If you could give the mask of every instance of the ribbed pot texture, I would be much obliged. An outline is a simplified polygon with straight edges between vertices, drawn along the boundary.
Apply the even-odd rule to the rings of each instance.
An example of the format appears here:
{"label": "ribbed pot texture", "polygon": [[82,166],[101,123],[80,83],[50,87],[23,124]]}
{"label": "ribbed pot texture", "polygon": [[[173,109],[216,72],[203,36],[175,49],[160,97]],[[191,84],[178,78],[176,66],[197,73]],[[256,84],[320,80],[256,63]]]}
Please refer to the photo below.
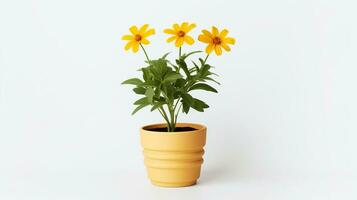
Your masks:
{"label": "ribbed pot texture", "polygon": [[201,166],[203,162],[204,146],[206,141],[206,127],[200,124],[186,123],[178,123],[175,127],[191,127],[197,129],[192,131],[172,132],[163,132],[149,131],[152,129],[166,127],[166,124],[156,124],[145,126],[141,128],[141,143],[143,148],[144,160],[149,178],[154,185],[165,187],[182,187],[196,184],[197,180],[200,176]]}

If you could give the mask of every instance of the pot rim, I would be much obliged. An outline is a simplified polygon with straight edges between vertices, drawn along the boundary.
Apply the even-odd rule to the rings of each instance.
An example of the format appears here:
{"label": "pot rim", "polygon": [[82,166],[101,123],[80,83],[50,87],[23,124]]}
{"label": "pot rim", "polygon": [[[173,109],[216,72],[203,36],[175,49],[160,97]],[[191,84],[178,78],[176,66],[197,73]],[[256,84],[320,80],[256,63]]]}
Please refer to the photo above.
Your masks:
{"label": "pot rim", "polygon": [[[152,131],[147,129],[147,128],[152,127],[166,127],[167,124],[165,123],[156,123],[145,125],[140,128],[141,131],[144,131],[149,133],[160,134],[178,134],[193,133],[198,132],[202,130],[206,130],[207,128],[206,126],[200,123],[190,123],[182,122],[180,123],[176,123],[176,125],[183,127],[187,126],[192,128],[196,128],[196,130],[188,131],[170,132]],[[192,127],[193,126],[195,127]]]}

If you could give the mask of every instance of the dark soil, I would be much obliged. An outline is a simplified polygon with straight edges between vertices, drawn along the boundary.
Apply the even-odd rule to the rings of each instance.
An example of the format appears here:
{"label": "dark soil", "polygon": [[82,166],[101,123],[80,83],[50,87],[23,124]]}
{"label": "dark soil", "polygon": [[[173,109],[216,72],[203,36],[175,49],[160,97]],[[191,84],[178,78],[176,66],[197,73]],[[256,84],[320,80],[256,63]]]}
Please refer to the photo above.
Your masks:
{"label": "dark soil", "polygon": [[[182,132],[189,131],[193,131],[197,130],[197,129],[190,127],[176,127],[175,130],[175,132]],[[165,127],[161,128],[159,128],[145,129],[149,131],[162,132],[167,132],[167,128]]]}

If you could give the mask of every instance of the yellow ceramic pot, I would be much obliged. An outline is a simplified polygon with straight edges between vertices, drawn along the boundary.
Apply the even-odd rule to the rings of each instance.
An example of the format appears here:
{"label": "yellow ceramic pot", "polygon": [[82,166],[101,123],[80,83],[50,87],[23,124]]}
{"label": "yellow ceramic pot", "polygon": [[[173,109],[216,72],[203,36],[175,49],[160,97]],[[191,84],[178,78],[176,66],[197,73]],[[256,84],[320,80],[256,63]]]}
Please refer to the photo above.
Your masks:
{"label": "yellow ceramic pot", "polygon": [[154,185],[166,187],[179,187],[188,186],[196,184],[197,180],[200,176],[201,166],[203,162],[203,157],[204,152],[203,148],[206,141],[206,127],[200,124],[184,123],[177,123],[176,127],[190,127],[196,130],[176,132],[163,132],[155,131],[155,129],[166,127],[166,124],[156,124],[145,126],[141,128],[141,143],[143,147],[144,160],[147,170],[148,176]]}

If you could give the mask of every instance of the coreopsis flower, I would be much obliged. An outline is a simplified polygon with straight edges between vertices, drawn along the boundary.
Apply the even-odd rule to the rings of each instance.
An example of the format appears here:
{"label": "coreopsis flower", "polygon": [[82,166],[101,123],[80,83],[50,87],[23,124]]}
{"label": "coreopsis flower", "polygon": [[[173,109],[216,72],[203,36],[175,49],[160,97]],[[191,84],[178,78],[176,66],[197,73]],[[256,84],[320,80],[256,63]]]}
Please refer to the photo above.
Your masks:
{"label": "coreopsis flower", "polygon": [[149,39],[148,41],[147,38],[147,37],[152,35],[155,34],[155,30],[154,29],[150,29],[148,30],[149,25],[148,24],[144,24],[139,30],[137,27],[138,26],[131,26],[129,29],[132,35],[126,35],[122,36],[122,40],[128,40],[128,42],[125,46],[125,50],[129,50],[131,48],[134,53],[138,52],[139,48],[139,47],[141,44],[146,45],[150,43]]}
{"label": "coreopsis flower", "polygon": [[186,34],[192,30],[192,29],[196,27],[196,24],[192,23],[193,24],[186,23],[188,22],[183,22],[181,25],[181,26],[176,23],[171,27],[174,29],[165,29],[164,32],[165,33],[173,35],[167,39],[167,42],[171,42],[175,40],[175,46],[177,47],[181,47],[184,43],[184,42],[190,45],[191,45],[194,43],[194,39],[190,36]]}
{"label": "coreopsis flower", "polygon": [[207,30],[202,30],[203,34],[199,35],[198,40],[204,43],[207,43],[208,45],[205,50],[207,54],[209,54],[214,50],[216,54],[218,56],[222,54],[222,48],[227,51],[231,50],[228,44],[234,45],[235,43],[235,39],[231,37],[227,37],[228,33],[228,29],[223,29],[220,33],[219,30],[214,26],[212,26],[212,33]]}

